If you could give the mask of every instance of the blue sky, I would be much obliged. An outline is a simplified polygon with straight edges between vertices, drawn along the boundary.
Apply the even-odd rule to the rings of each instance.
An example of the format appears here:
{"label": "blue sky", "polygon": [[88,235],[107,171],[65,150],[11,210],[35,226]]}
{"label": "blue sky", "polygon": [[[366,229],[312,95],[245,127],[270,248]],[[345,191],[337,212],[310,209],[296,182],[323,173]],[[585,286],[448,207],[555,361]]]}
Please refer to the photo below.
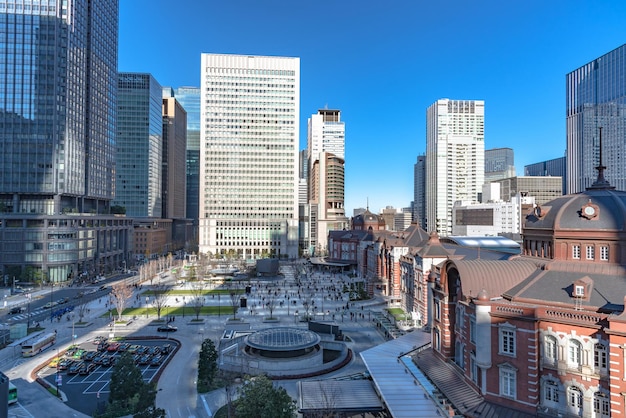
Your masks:
{"label": "blue sky", "polygon": [[510,147],[514,149],[517,172],[522,175],[524,165],[563,156],[565,151],[565,74],[626,43],[626,1],[534,0],[433,1],[421,0],[382,1],[354,0],[317,2],[294,0],[120,0],[119,71],[151,72],[164,87],[200,86],[200,53],[224,53],[258,55],[296,56],[301,58],[301,118],[300,149],[306,148],[306,120],[324,106],[341,109],[346,126],[346,211],[351,216],[353,208],[369,206],[373,212],[385,206],[408,207],[413,197],[413,169],[417,156],[425,152],[425,115],[427,107],[441,98],[485,101],[485,148]]}

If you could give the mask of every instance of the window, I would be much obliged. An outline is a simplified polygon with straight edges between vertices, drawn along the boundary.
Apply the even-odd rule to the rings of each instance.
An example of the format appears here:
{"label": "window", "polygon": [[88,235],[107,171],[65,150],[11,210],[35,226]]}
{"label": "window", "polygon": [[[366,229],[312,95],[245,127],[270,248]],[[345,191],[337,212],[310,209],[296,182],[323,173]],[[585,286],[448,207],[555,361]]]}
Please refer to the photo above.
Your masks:
{"label": "window", "polygon": [[607,366],[607,350],[605,345],[601,343],[596,343],[594,346],[594,366],[597,371],[606,370]]}
{"label": "window", "polygon": [[599,392],[595,392],[593,400],[594,416],[597,417],[606,418],[610,417],[610,403],[607,394]]}
{"label": "window", "polygon": [[464,348],[465,350],[464,344],[463,344],[459,341],[457,341],[455,345],[455,362],[462,370],[464,367]]}
{"label": "window", "polygon": [[500,367],[499,373],[500,375],[500,395],[512,398],[515,398],[516,394],[516,370],[508,366]]}
{"label": "window", "polygon": [[508,327],[501,327],[499,331],[500,341],[499,347],[500,349],[500,354],[504,354],[513,356],[516,354],[515,349],[515,329]]}
{"label": "window", "polygon": [[549,363],[555,363],[558,359],[557,354],[557,350],[558,344],[556,338],[552,336],[545,336],[544,349],[545,349],[544,356],[545,361]]}
{"label": "window", "polygon": [[548,402],[558,403],[559,401],[558,385],[555,381],[551,380],[549,380],[545,382],[544,387],[544,400]]}
{"label": "window", "polygon": [[436,320],[441,320],[441,314],[440,310],[441,310],[440,306],[440,302],[437,298],[434,302],[434,311],[435,309],[434,315]]}
{"label": "window", "polygon": [[580,297],[585,296],[584,287],[585,286],[579,285],[575,285],[575,296]]}
{"label": "window", "polygon": [[576,387],[568,387],[567,400],[569,406],[574,409],[574,413],[578,414],[582,410],[583,402],[583,398],[581,390]]}
{"label": "window", "polygon": [[586,246],[586,259],[589,260],[594,260],[595,250],[594,246]]}
{"label": "window", "polygon": [[574,245],[572,248],[572,258],[575,259],[580,259],[580,245]]}
{"label": "window", "polygon": [[600,260],[604,261],[608,261],[609,259],[609,247],[607,246],[601,246],[600,249]]}
{"label": "window", "polygon": [[475,352],[472,351],[470,355],[470,377],[472,381],[476,384],[478,384],[478,368],[476,362],[475,356]]}
{"label": "window", "polygon": [[570,366],[577,368],[581,365],[581,343],[576,340],[570,340],[568,347],[568,361]]}
{"label": "window", "polygon": [[476,322],[474,317],[471,317],[469,323],[469,328],[470,342],[475,343],[476,341]]}

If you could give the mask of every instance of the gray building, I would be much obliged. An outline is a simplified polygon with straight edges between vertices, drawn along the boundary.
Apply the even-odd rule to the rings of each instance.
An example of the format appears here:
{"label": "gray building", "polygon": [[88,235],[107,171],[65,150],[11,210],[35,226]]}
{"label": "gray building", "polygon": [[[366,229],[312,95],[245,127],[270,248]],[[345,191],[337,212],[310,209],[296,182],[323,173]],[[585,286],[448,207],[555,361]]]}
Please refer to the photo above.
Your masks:
{"label": "gray building", "polygon": [[493,149],[485,150],[485,165],[484,169],[485,175],[484,181],[487,183],[497,180],[513,177],[517,174],[516,173],[514,162],[514,151],[510,148],[497,148]]}
{"label": "gray building", "polygon": [[0,274],[18,279],[60,282],[82,275],[104,272],[123,266],[129,256],[132,239],[131,221],[110,214],[110,204],[115,192],[115,153],[118,22],[119,7],[118,0],[81,0],[69,2],[54,2],[57,6],[23,9],[16,13],[0,12],[0,65],[2,75],[0,82]]}
{"label": "gray building", "polygon": [[567,185],[566,164],[566,157],[562,157],[553,159],[531,164],[524,167],[524,176],[560,176],[562,179],[562,189],[565,193]]}
{"label": "gray building", "polygon": [[200,87],[180,87],[175,90],[174,95],[176,99],[183,107],[187,113],[187,134],[186,157],[186,217],[193,220],[196,230],[194,236],[197,244],[197,229],[199,213],[199,168],[200,164],[199,160],[200,156]]}
{"label": "gray building", "polygon": [[117,147],[116,164],[116,190],[114,204],[125,208],[127,217],[162,217],[162,211],[162,87],[150,73],[118,73],[118,117],[116,143]]}
{"label": "gray building", "polygon": [[421,155],[417,157],[417,161],[414,167],[414,192],[412,208],[413,206],[413,220],[418,222],[423,229],[426,223],[426,205],[425,201],[426,191],[426,155]]}
{"label": "gray building", "polygon": [[563,195],[562,190],[562,181],[561,177],[539,176],[519,176],[495,181],[491,183],[498,183],[501,185],[500,194],[502,201],[508,201],[516,196],[527,197],[534,197],[536,204],[541,205]]}
{"label": "gray building", "polygon": [[[596,168],[601,162],[606,168],[604,175],[607,181],[618,190],[626,190],[626,166],[623,159],[626,154],[626,84],[623,77],[626,72],[626,44],[590,62],[566,75],[566,82],[567,194],[582,192],[597,180]],[[602,132],[602,148],[604,152],[600,159],[600,132]]]}

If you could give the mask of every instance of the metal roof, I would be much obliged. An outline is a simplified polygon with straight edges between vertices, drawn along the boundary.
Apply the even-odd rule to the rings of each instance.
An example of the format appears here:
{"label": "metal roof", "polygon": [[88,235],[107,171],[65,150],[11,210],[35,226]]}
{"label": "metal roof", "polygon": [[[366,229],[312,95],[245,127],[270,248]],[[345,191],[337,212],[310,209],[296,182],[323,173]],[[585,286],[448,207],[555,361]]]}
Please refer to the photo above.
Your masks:
{"label": "metal roof", "polygon": [[401,358],[404,354],[430,343],[431,339],[431,334],[416,330],[398,338],[364,351],[360,354],[373,380],[377,390],[391,414],[395,418],[432,418],[441,417],[441,412],[436,403],[430,396],[429,389],[422,386],[420,377],[414,375],[411,370],[407,369]]}
{"label": "metal roof", "polygon": [[314,381],[298,381],[299,397],[298,409],[300,413],[305,414],[327,413],[331,412],[356,414],[360,413],[377,412],[382,412],[384,408],[376,393],[371,381],[367,380],[337,381],[338,380],[318,380]]}

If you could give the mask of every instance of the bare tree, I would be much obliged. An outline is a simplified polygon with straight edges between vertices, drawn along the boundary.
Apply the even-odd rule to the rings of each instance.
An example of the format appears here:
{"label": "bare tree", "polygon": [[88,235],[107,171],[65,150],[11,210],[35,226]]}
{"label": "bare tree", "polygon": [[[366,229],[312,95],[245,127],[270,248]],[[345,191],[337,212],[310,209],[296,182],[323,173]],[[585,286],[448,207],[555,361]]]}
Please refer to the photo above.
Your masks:
{"label": "bare tree", "polygon": [[157,319],[160,320],[161,313],[164,308],[168,306],[166,305],[168,297],[168,287],[163,283],[158,283],[152,287],[152,292],[154,296],[154,300],[153,304],[154,304],[157,315]]}
{"label": "bare tree", "polygon": [[194,283],[193,282],[191,290],[192,300],[191,299],[193,309],[196,315],[196,320],[199,320],[199,316],[204,305],[204,281],[198,281]]}
{"label": "bare tree", "polygon": [[313,309],[314,305],[314,297],[313,292],[306,290],[305,289],[303,296],[302,295],[303,300],[302,303],[305,310],[306,320],[308,323],[311,319],[310,312]]}
{"label": "bare tree", "polygon": [[265,305],[269,311],[270,315],[269,314],[269,319],[273,319],[273,313],[276,307],[278,298],[276,294],[276,289],[272,287],[271,286],[268,290],[267,295],[265,301]]}
{"label": "bare tree", "polygon": [[111,296],[113,297],[113,302],[117,310],[118,320],[122,320],[122,314],[126,306],[128,299],[132,296],[133,292],[132,287],[128,286],[125,282],[119,282],[112,286]]}
{"label": "bare tree", "polygon": [[240,301],[240,292],[235,288],[231,288],[229,283],[229,288],[230,288],[229,292],[230,301],[233,312],[233,320],[237,319],[236,318],[236,313],[238,309]]}
{"label": "bare tree", "polygon": [[79,301],[78,299],[77,313],[79,318],[79,322],[83,322],[83,319],[87,312],[87,303],[85,300],[84,296],[80,296]]}

